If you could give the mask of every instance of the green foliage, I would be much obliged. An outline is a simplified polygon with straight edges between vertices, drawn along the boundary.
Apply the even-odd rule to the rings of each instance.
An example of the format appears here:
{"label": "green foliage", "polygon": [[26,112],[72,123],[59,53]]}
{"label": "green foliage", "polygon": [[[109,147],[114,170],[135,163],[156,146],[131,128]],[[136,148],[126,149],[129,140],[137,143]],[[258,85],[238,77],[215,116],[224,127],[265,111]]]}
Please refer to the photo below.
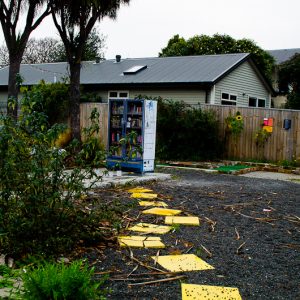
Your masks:
{"label": "green foliage", "polygon": [[32,109],[38,112],[41,112],[47,115],[49,124],[52,125],[56,123],[62,122],[66,122],[68,117],[69,109],[69,95],[68,86],[64,83],[55,83],[49,84],[42,81],[37,85],[30,88],[32,89],[24,88],[20,89],[23,93],[23,102],[31,101]]}
{"label": "green foliage", "polygon": [[5,265],[0,265],[0,288],[12,288],[13,286],[14,280],[13,282],[12,277],[14,277],[14,273],[12,269]]}
{"label": "green foliage", "polygon": [[101,96],[100,96],[95,92],[84,92],[83,88],[82,88],[80,97],[80,101],[81,103],[88,102],[102,102],[102,100]]}
{"label": "green foliage", "polygon": [[65,125],[48,126],[47,117],[44,113],[39,112],[34,109],[42,104],[37,101],[41,99],[37,96],[32,98],[24,97],[22,105],[22,115],[18,121],[8,116],[1,116],[0,125],[0,217],[0,251],[16,258],[25,254],[33,254],[38,253],[46,255],[53,255],[71,250],[80,239],[84,240],[102,236],[98,228],[100,220],[98,211],[84,209],[86,205],[80,200],[90,186],[84,186],[84,180],[90,180],[91,185],[102,178],[80,159],[80,155],[75,156],[75,161],[85,169],[74,168],[70,170],[65,170],[65,158],[71,153],[75,153],[72,144],[64,151],[52,147],[59,134],[65,130]]}
{"label": "green foliage", "polygon": [[226,132],[231,135],[236,139],[238,138],[244,128],[244,122],[240,112],[237,112],[235,116],[233,116],[230,114],[225,120],[226,128]]}
{"label": "green foliage", "polygon": [[300,109],[300,54],[297,54],[291,58],[291,59],[280,66],[279,73],[279,91],[283,94],[288,94],[288,99],[286,104],[286,108],[293,109]]}
{"label": "green foliage", "polygon": [[96,108],[94,108],[91,113],[90,119],[91,125],[88,127],[82,129],[82,139],[83,141],[81,146],[81,150],[78,157],[78,163],[80,166],[83,162],[86,166],[87,165],[95,167],[99,167],[103,166],[103,161],[105,158],[104,146],[101,143],[99,138],[97,135],[100,129],[99,124],[99,117],[100,115]]}
{"label": "green foliage", "polygon": [[287,97],[287,101],[285,105],[285,108],[290,109],[300,110],[300,93],[298,92],[290,92]]}
{"label": "green foliage", "polygon": [[200,55],[208,55],[232,53],[251,53],[255,62],[266,76],[270,79],[275,64],[274,58],[269,53],[258,46],[252,40],[244,39],[236,40],[228,35],[215,34],[211,37],[207,35],[196,35],[186,40],[178,35],[176,35],[170,39],[166,47],[162,49],[161,53],[159,53],[159,56],[177,56]]}
{"label": "green foliage", "polygon": [[282,160],[278,162],[279,166],[281,166],[285,168],[292,168],[299,167],[300,165],[300,159],[295,159],[295,158],[294,156],[292,160]]}
{"label": "green foliage", "polygon": [[158,104],[157,133],[156,156],[160,159],[178,159],[203,160],[212,159],[218,157],[221,147],[218,135],[218,123],[214,114],[212,111],[204,111],[199,107],[193,107],[177,101],[159,99]]}
{"label": "green foliage", "polygon": [[266,130],[262,128],[258,130],[257,130],[255,134],[255,141],[257,146],[261,148],[262,148],[266,145],[265,144],[271,135],[271,133]]}
{"label": "green foliage", "polygon": [[94,273],[93,269],[88,270],[88,266],[81,261],[75,261],[70,265],[46,263],[45,265],[40,266],[36,269],[30,270],[23,274],[24,290],[23,300],[42,300],[46,299],[53,300],[74,300],[72,299],[84,300],[105,299],[104,294],[105,290],[100,290],[100,287],[104,282],[106,278],[102,279],[96,283],[92,279]]}

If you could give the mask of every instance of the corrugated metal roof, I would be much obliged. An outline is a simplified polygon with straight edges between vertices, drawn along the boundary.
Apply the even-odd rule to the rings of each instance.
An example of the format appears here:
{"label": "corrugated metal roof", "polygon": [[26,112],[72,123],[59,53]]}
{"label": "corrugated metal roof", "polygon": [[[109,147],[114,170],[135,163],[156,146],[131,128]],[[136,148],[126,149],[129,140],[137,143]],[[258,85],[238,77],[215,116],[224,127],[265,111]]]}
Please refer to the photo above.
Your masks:
{"label": "corrugated metal roof", "polygon": [[[244,53],[240,54],[207,55],[199,56],[172,57],[150,58],[124,59],[117,63],[115,60],[104,60],[99,63],[91,62],[83,62],[81,73],[81,84],[152,84],[159,83],[163,84],[186,83],[213,83],[221,77],[227,72],[234,68],[247,58],[249,54]],[[22,64],[20,72],[24,79],[24,85],[32,85],[37,84],[42,79],[49,83],[58,81],[62,81],[62,79],[68,77],[69,72],[67,63],[48,63],[44,64]],[[0,85],[7,85],[8,79],[8,67],[4,67],[0,72]],[[135,66],[146,66],[148,67],[133,75],[124,75],[123,72]]]}
{"label": "corrugated metal roof", "polygon": [[300,48],[294,48],[292,49],[284,49],[272,50],[268,50],[269,54],[270,54],[275,58],[276,64],[280,64],[288,60],[297,53],[300,53]]}

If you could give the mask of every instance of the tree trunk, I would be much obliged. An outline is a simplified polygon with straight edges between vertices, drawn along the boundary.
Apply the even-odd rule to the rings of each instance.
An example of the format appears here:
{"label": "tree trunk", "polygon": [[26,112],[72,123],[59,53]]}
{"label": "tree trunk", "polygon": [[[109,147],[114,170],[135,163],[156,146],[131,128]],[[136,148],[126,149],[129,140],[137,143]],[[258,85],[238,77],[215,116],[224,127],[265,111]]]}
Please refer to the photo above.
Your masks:
{"label": "tree trunk", "polygon": [[69,112],[71,124],[72,138],[76,138],[77,140],[81,141],[80,126],[80,78],[81,64],[79,63],[70,63],[70,105]]}
{"label": "tree trunk", "polygon": [[[22,54],[21,57],[10,57],[9,73],[8,84],[8,93],[7,110],[7,114],[8,114],[16,118],[18,113],[18,99],[19,87],[20,83],[18,78],[17,77],[20,72],[20,67],[22,58]],[[13,103],[13,105],[10,104]]]}

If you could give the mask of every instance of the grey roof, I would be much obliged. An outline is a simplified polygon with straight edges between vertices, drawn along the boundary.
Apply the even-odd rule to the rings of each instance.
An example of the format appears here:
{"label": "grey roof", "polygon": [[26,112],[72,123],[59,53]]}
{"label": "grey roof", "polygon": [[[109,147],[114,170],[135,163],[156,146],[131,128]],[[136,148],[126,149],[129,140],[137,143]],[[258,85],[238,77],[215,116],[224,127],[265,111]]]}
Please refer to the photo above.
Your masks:
{"label": "grey roof", "polygon": [[[176,57],[146,58],[124,59],[117,63],[113,60],[104,60],[99,63],[91,62],[83,62],[81,73],[81,84],[113,85],[116,84],[152,84],[201,83],[213,83],[232,70],[249,57],[246,52],[241,54],[234,54],[212,55]],[[21,65],[21,70],[20,72],[24,79],[24,85],[33,85],[44,79],[47,83],[59,81],[68,76],[68,67],[67,63],[47,63],[43,64],[27,64]],[[7,86],[8,78],[8,67],[5,67],[0,70],[0,86]],[[123,75],[125,71],[135,66],[146,66],[148,67],[135,74]]]}
{"label": "grey roof", "polygon": [[300,48],[295,48],[291,49],[285,49],[271,50],[267,50],[269,53],[270,54],[275,58],[276,64],[278,64],[278,65],[288,60],[297,53],[300,53]]}

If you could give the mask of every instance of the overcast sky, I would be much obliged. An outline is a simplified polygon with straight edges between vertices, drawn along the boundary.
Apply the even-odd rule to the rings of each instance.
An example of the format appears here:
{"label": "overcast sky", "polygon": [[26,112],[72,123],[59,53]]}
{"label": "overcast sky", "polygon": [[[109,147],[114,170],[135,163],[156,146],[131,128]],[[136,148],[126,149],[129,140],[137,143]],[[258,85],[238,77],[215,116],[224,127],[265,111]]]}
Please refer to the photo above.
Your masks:
{"label": "overcast sky", "polygon": [[[216,33],[227,34],[237,39],[244,38],[252,39],[261,47],[265,49],[275,49],[300,48],[300,36],[299,32],[300,26],[300,0],[192,0],[131,0],[129,6],[122,6],[118,12],[118,16],[116,20],[103,19],[99,26],[102,33],[107,36],[105,58],[113,58],[116,54],[120,54],[124,57],[152,57],[157,56],[161,49],[166,46],[167,42],[173,35],[178,34],[186,38],[203,34],[212,35]],[[50,17],[40,27],[33,35],[34,37],[58,36]]]}

